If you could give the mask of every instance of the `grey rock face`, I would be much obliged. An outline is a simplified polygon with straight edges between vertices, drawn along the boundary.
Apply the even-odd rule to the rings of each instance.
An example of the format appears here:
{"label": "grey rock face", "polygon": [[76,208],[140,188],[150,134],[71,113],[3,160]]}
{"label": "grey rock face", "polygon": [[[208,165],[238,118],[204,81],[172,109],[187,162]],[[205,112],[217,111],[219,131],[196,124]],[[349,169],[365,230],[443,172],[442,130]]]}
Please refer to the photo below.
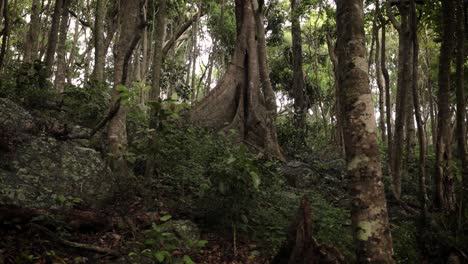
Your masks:
{"label": "grey rock face", "polygon": [[[112,180],[109,168],[99,152],[93,149],[80,146],[77,142],[69,141],[61,141],[50,137],[33,135],[22,135],[23,140],[18,141],[12,153],[0,153],[0,156],[8,157],[0,165],[0,202],[32,207],[46,207],[68,205],[82,202],[92,207],[98,207],[108,198],[111,193]],[[29,126],[34,126],[32,117],[26,110],[6,99],[0,99],[0,127],[13,126],[18,128],[18,133],[28,130]],[[8,120],[2,123],[3,119]]]}

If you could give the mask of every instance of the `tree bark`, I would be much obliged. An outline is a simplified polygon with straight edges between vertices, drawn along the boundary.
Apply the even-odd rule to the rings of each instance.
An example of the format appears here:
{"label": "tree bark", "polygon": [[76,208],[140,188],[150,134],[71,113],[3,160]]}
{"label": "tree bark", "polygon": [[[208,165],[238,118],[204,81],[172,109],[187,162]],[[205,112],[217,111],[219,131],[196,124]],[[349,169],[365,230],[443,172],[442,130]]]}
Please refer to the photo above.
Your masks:
{"label": "tree bark", "polygon": [[62,93],[64,92],[66,65],[66,43],[67,39],[68,27],[69,14],[68,9],[70,5],[72,0],[63,0],[62,13],[59,32],[59,37],[57,49],[57,66],[55,78],[55,88],[58,93]]}
{"label": "tree bark", "polygon": [[300,3],[300,0],[291,0],[291,23],[292,45],[292,54],[293,74],[293,78],[292,87],[294,98],[294,103],[295,119],[297,128],[301,130],[300,133],[304,133],[306,114],[306,108],[304,96],[304,87],[303,64],[302,39],[301,31],[300,18],[300,10],[298,7]]}
{"label": "tree bark", "polygon": [[419,191],[418,195],[421,208],[421,213],[422,227],[425,227],[428,213],[427,204],[428,199],[427,195],[426,180],[426,141],[420,106],[420,102],[418,90],[418,73],[419,51],[419,42],[417,32],[418,27],[417,20],[416,5],[415,0],[411,0],[410,5],[410,14],[412,31],[413,53],[413,65],[412,95],[417,126],[417,130],[419,145]]}
{"label": "tree bark", "polygon": [[276,131],[274,122],[276,117],[276,104],[268,73],[268,67],[266,59],[266,45],[262,14],[263,5],[255,9],[256,0],[236,0],[236,15],[238,30],[235,50],[229,67],[224,76],[217,86],[207,97],[194,107],[190,113],[190,120],[197,125],[226,131],[233,130],[237,132],[238,139],[257,149],[263,150],[267,156],[284,159],[277,141]]}
{"label": "tree bark", "polygon": [[[4,25],[2,37],[2,44],[0,50],[0,72],[2,71],[4,66],[5,66],[5,59],[8,48],[9,37],[10,33],[10,22],[8,10],[8,0],[4,0],[3,3],[3,13],[2,13],[4,21]],[[1,23],[1,18],[0,21]]]}
{"label": "tree bark", "polygon": [[[411,90],[412,66],[411,68],[412,58],[412,54],[411,31],[409,25],[409,17],[408,7],[405,2],[398,2],[397,7],[400,12],[401,24],[398,24],[392,19],[394,26],[399,32],[398,66],[398,71],[396,111],[395,130],[392,153],[392,191],[396,199],[399,199],[401,195],[401,184],[404,143],[405,123],[407,123],[408,117],[407,109],[408,111],[408,94]],[[389,17],[393,17],[392,11],[388,7],[388,13]],[[387,8],[390,4],[387,0]]]}
{"label": "tree bark", "polygon": [[94,45],[95,51],[94,72],[93,76],[96,80],[101,82],[104,81],[104,72],[105,66],[106,50],[104,40],[104,25],[106,13],[106,0],[97,0],[96,5],[94,31]]}
{"label": "tree bark", "polygon": [[465,122],[466,100],[464,82],[464,62],[466,58],[465,51],[465,21],[464,0],[457,0],[456,12],[457,20],[457,38],[456,75],[456,97],[457,101],[456,124],[457,129],[456,133],[457,135],[458,151],[458,155],[461,162],[462,170],[462,185],[463,189],[462,194],[462,212],[466,211],[468,201],[467,197],[468,191],[468,164],[466,140]]}
{"label": "tree bark", "polygon": [[109,122],[107,139],[109,144],[109,151],[111,158],[111,168],[117,174],[116,176],[121,179],[128,176],[128,167],[125,159],[127,142],[126,123],[126,117],[127,111],[125,106],[120,104],[119,92],[119,86],[129,84],[128,77],[128,73],[129,65],[133,51],[138,42],[140,34],[140,1],[130,0],[120,0],[120,11],[119,18],[120,32],[119,37],[115,46],[114,71],[114,85],[111,96],[111,107],[110,112],[116,109],[116,113]]}
{"label": "tree bark", "polygon": [[354,237],[356,242],[357,257],[359,263],[394,263],[392,256],[392,241],[389,228],[388,218],[377,138],[377,131],[371,92],[369,85],[365,43],[363,3],[361,0],[337,0],[338,63],[340,97],[342,104],[342,112],[345,121],[344,126],[345,143],[346,147],[347,175],[351,181],[352,209],[351,214]]}
{"label": "tree bark", "polygon": [[390,79],[386,63],[386,22],[385,24],[384,19],[380,14],[382,26],[381,39],[382,44],[381,45],[381,59],[380,61],[382,73],[384,78],[385,90],[385,98],[386,118],[387,140],[387,156],[388,154],[387,161],[388,173],[391,178],[392,176],[392,150],[393,144],[392,121],[392,111],[391,96],[390,89],[391,91],[390,83]]}
{"label": "tree bark", "polygon": [[24,55],[23,62],[30,63],[37,59],[37,54],[39,46],[40,22],[40,16],[41,8],[39,0],[33,0],[31,10],[31,16],[29,25],[29,29],[25,40],[24,47]]}
{"label": "tree bark", "polygon": [[48,40],[45,61],[45,67],[48,74],[52,74],[52,69],[54,62],[55,55],[58,38],[59,29],[60,23],[60,19],[62,10],[63,0],[56,0],[52,17],[52,22],[48,37]]}
{"label": "tree bark", "polygon": [[454,36],[456,23],[455,18],[452,13],[455,7],[455,0],[447,0],[442,2],[442,42],[440,50],[439,65],[439,73],[438,110],[438,122],[436,152],[435,177],[436,190],[434,200],[434,206],[439,209],[452,210],[454,205],[453,180],[453,176],[450,171],[451,149],[451,124],[450,99],[451,85],[450,81],[451,67],[451,61],[455,47]]}
{"label": "tree bark", "polygon": [[[380,60],[380,52],[382,52],[380,48],[379,34],[379,27],[376,26],[375,33],[374,31],[375,39],[375,71],[377,84],[379,92],[379,123],[381,135],[381,139],[384,144],[387,143],[385,123],[385,91],[384,80],[381,67]],[[375,21],[378,21],[377,17]]]}
{"label": "tree bark", "polygon": [[[165,19],[166,21],[166,9],[167,5],[166,0],[158,0],[158,16],[156,19],[155,37],[154,52],[154,56],[152,70],[153,75],[152,86],[150,94],[150,101],[155,102],[160,102],[160,86],[161,74],[163,59],[163,53],[162,51],[166,26]],[[150,140],[150,146],[154,146],[156,143],[156,136],[157,121],[158,123],[156,109],[153,107],[150,114],[150,129],[153,129]],[[155,157],[154,153],[150,153],[149,157],[146,163],[145,175],[148,180],[153,174],[155,163]]]}

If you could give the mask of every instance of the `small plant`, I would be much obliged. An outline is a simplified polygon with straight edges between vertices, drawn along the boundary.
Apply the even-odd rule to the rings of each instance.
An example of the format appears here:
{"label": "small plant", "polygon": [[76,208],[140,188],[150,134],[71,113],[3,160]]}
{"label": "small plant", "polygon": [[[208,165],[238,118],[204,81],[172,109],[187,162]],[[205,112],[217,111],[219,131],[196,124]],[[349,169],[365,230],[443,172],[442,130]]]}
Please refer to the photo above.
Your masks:
{"label": "small plant", "polygon": [[[174,233],[170,232],[161,224],[160,225],[153,223],[151,228],[145,231],[144,249],[139,252],[132,252],[128,255],[132,261],[138,261],[142,258],[150,259],[158,263],[175,264],[195,264],[190,255],[197,252],[207,244],[207,240],[198,240],[194,241],[190,240],[185,241],[178,237]],[[159,218],[162,223],[168,222],[173,217],[169,215],[166,215]]]}

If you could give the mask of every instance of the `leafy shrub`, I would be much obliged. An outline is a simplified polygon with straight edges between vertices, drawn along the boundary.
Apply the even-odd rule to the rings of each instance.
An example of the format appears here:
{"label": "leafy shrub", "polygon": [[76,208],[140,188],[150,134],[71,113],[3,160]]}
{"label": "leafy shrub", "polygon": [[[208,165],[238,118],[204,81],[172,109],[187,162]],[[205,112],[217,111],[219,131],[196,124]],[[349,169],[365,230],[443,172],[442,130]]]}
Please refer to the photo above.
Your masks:
{"label": "leafy shrub", "polygon": [[[194,262],[189,255],[195,253],[205,246],[207,242],[206,240],[200,240],[194,241],[190,240],[186,241],[179,238],[173,233],[167,230],[160,224],[153,223],[150,229],[146,230],[144,233],[145,237],[143,249],[138,249],[138,251],[129,253],[129,257],[133,263],[142,263],[144,258],[155,261],[157,263],[194,264]],[[160,218],[160,222],[169,222],[172,216],[166,215]],[[181,250],[180,254],[173,254]]]}
{"label": "leafy shrub", "polygon": [[21,64],[15,64],[6,70],[0,79],[0,97],[8,98],[27,107],[34,107],[39,108],[43,106],[55,96],[55,93],[49,80],[43,62],[37,61],[31,64],[27,63]]}
{"label": "leafy shrub", "polygon": [[68,86],[66,87],[63,95],[63,103],[68,112],[73,120],[78,123],[85,126],[91,127],[98,123],[104,116],[108,107],[110,99],[109,88],[107,84],[95,81],[85,82],[84,87]]}

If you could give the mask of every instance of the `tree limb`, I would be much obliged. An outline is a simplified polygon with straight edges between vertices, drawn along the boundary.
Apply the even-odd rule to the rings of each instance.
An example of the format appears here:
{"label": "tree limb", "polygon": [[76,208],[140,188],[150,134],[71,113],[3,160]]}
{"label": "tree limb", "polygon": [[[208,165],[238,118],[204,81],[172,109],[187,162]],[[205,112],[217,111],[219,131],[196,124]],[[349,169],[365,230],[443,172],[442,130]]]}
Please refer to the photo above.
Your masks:
{"label": "tree limb", "polygon": [[165,44],[162,51],[163,53],[163,57],[166,57],[169,51],[174,45],[177,41],[181,35],[185,33],[189,27],[191,27],[194,22],[199,18],[197,17],[201,17],[204,15],[203,11],[199,11],[194,15],[177,30]]}
{"label": "tree limb", "polygon": [[93,30],[91,23],[90,23],[83,19],[79,17],[78,16],[73,10],[69,9],[68,11],[70,15],[76,18],[80,23],[81,24],[86,27],[91,28],[89,29]]}
{"label": "tree limb", "polygon": [[385,4],[387,12],[387,16],[388,16],[391,22],[397,31],[400,32],[401,30],[401,25],[396,19],[394,15],[392,10],[391,5],[393,1],[386,1],[386,4]]}

